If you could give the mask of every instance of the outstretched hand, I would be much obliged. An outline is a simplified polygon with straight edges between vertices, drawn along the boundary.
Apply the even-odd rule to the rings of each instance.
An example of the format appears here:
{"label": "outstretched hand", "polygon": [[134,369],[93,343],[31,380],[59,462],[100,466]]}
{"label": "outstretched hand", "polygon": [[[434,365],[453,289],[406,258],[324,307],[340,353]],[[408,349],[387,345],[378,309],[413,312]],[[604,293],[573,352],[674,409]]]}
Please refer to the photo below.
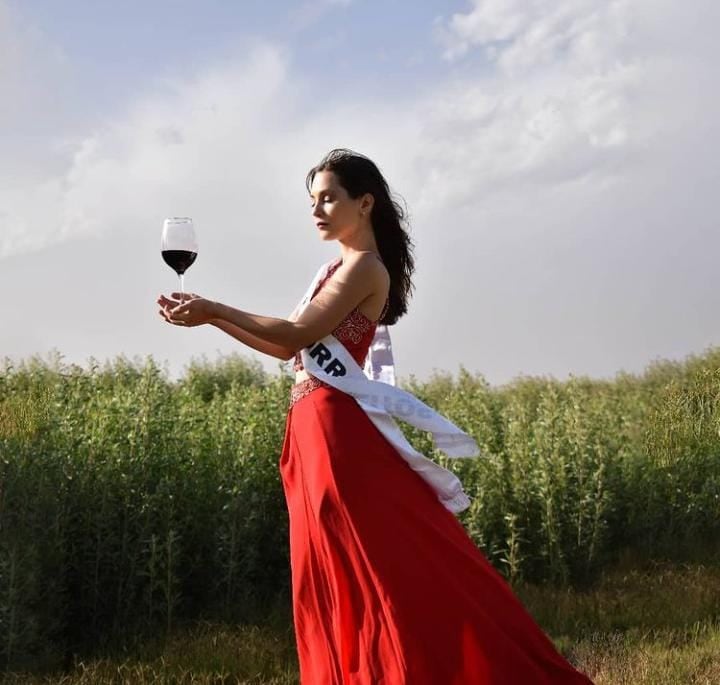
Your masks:
{"label": "outstretched hand", "polygon": [[169,323],[181,326],[192,327],[208,323],[213,320],[215,303],[193,293],[182,294],[174,291],[169,298],[161,294],[156,301],[161,308],[158,313]]}

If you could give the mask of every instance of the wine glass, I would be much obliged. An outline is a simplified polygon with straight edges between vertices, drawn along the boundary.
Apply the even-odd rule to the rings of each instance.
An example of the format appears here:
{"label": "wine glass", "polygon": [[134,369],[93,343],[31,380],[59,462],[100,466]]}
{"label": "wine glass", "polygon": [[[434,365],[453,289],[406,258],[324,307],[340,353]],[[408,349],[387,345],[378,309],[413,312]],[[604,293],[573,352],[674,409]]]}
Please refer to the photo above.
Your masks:
{"label": "wine glass", "polygon": [[184,301],[184,273],[193,263],[197,257],[198,245],[192,219],[188,217],[173,217],[165,219],[163,227],[161,242],[161,253],[164,260],[178,275],[180,279],[181,301]]}

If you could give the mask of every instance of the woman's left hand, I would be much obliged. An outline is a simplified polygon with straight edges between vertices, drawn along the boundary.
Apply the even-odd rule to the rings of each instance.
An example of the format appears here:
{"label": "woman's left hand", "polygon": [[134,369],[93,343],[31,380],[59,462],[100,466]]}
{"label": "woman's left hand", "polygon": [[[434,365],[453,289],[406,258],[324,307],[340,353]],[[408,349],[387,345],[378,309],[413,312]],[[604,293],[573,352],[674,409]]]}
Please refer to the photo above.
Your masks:
{"label": "woman's left hand", "polygon": [[156,302],[161,306],[160,314],[168,322],[179,326],[192,327],[208,323],[214,319],[214,307],[215,303],[193,293],[185,293],[183,298],[182,293],[173,292],[170,299],[161,294]]}

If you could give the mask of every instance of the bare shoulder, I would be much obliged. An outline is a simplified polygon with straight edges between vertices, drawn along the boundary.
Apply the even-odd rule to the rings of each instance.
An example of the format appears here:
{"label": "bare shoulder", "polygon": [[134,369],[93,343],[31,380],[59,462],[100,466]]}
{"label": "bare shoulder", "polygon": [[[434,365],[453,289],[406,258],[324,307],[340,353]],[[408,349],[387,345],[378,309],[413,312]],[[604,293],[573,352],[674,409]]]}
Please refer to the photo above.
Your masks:
{"label": "bare shoulder", "polygon": [[375,321],[381,312],[388,297],[391,284],[391,279],[388,271],[383,262],[374,253],[361,253],[352,256],[342,264],[338,272],[345,266],[345,274],[337,274],[351,300],[350,304],[356,307],[370,320]]}
{"label": "bare shoulder", "polygon": [[342,276],[342,280],[358,279],[364,280],[366,284],[371,285],[371,291],[387,291],[390,285],[390,276],[388,271],[383,262],[374,254],[370,252],[363,252],[351,256],[339,267],[338,272],[343,272]]}

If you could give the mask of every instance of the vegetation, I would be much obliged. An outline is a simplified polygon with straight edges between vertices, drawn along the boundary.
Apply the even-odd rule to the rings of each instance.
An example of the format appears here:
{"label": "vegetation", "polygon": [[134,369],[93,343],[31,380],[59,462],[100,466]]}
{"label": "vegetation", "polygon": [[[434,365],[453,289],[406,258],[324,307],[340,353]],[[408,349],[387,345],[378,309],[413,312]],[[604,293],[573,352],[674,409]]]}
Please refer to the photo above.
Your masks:
{"label": "vegetation", "polygon": [[[153,360],[67,365],[58,357],[0,366],[0,666],[16,670],[39,670],[73,662],[77,655],[97,654],[140,639],[168,639],[193,625],[247,625],[263,623],[270,607],[287,606],[289,582],[286,509],[277,466],[282,444],[291,378],[284,372],[271,376],[241,357],[194,362],[182,379],[173,383]],[[613,380],[526,378],[496,388],[461,368],[456,377],[441,373],[422,383],[412,377],[402,384],[476,437],[486,459],[448,460],[432,450],[428,435],[402,425],[411,443],[460,475],[474,504],[459,517],[477,544],[516,587],[542,587],[543,592],[590,592],[629,553],[638,565],[660,559],[710,564],[718,561],[720,522],[720,350],[712,349],[681,362],[657,361],[639,375],[620,373]],[[693,630],[717,651],[717,609]],[[592,626],[568,632],[581,656]]]}

